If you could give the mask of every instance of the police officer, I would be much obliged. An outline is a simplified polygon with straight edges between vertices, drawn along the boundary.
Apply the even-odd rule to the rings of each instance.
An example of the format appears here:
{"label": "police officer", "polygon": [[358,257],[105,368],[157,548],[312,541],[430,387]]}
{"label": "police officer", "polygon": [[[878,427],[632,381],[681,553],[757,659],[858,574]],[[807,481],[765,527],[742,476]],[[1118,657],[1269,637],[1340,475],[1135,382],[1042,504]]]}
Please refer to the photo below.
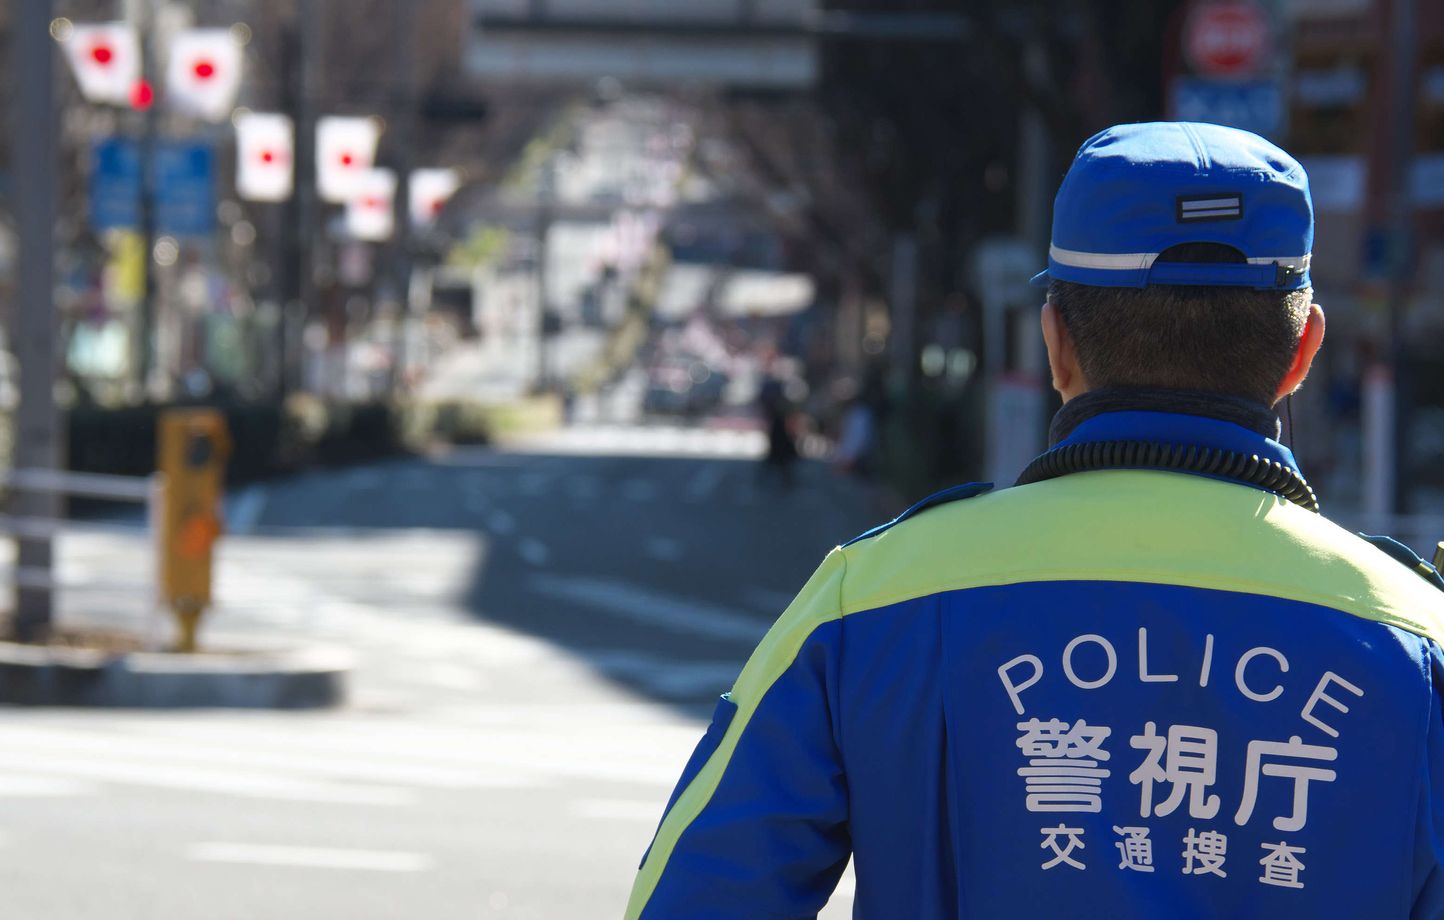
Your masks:
{"label": "police officer", "polygon": [[1066,403],[1053,422],[1053,446],[1004,491],[975,484],[940,494],[829,555],[749,660],[687,766],[639,872],[626,916],[632,919],[814,917],[852,856],[856,867],[855,917],[878,920],[996,917],[1432,917],[1444,915],[1444,713],[1436,683],[1444,679],[1444,596],[1428,581],[1433,569],[1394,544],[1385,552],[1328,521],[1280,436],[1273,406],[1301,385],[1324,336],[1324,315],[1310,300],[1312,209],[1305,171],[1285,152],[1253,134],[1206,124],[1161,123],[1115,126],[1083,144],[1056,198],[1042,325],[1055,385]]}

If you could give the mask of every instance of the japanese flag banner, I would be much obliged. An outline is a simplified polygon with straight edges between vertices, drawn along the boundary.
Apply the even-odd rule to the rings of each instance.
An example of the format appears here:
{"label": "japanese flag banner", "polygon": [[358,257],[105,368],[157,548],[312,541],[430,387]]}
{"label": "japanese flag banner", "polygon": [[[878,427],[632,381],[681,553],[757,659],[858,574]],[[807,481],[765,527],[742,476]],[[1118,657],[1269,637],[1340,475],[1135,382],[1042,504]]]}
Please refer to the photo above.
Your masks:
{"label": "japanese flag banner", "polygon": [[213,121],[222,121],[230,117],[241,84],[242,50],[229,29],[195,29],[178,32],[170,45],[166,84],[168,101],[174,111]]}
{"label": "japanese flag banner", "polygon": [[141,58],[138,39],[135,30],[123,22],[94,24],[75,24],[64,44],[65,53],[83,95],[88,101],[129,106],[132,92],[141,76]]}
{"label": "japanese flag banner", "polygon": [[241,198],[252,201],[279,202],[289,199],[293,190],[294,162],[294,128],[291,120],[287,115],[245,112],[237,114],[234,120],[237,136],[237,192]]}
{"label": "japanese flag banner", "polygon": [[327,116],[318,119],[316,131],[316,172],[319,195],[326,203],[347,204],[358,194],[362,177],[373,166],[380,132],[379,123],[373,118]]}
{"label": "japanese flag banner", "polygon": [[381,242],[391,238],[394,228],[394,203],[397,181],[395,172],[388,169],[370,169],[361,172],[356,181],[356,194],[347,202],[346,223],[349,234],[360,241]]}
{"label": "japanese flag banner", "polygon": [[419,169],[412,172],[410,180],[409,210],[413,227],[424,228],[433,225],[446,203],[460,186],[460,177],[455,169]]}

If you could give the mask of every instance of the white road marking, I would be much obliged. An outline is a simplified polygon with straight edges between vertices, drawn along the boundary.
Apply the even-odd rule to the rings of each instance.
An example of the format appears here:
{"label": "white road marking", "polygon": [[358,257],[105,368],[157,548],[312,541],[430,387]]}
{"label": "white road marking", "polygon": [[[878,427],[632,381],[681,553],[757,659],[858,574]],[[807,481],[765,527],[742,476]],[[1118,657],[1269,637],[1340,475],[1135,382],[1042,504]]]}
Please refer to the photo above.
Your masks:
{"label": "white road marking", "polygon": [[340,849],[216,842],[194,844],[187,852],[187,857],[194,861],[257,865],[395,872],[423,872],[433,867],[433,858],[421,853],[390,851]]}
{"label": "white road marking", "polygon": [[683,545],[679,540],[663,537],[648,538],[644,546],[644,552],[648,557],[659,561],[672,562],[682,559],[685,554]]}
{"label": "white road marking", "polygon": [[519,437],[512,440],[507,449],[514,454],[533,452],[575,455],[650,456],[687,456],[729,458],[757,458],[766,453],[766,435],[760,431],[715,430],[662,426],[646,427],[590,425],[570,427],[542,434]]}
{"label": "white road marking", "polygon": [[534,566],[545,566],[551,557],[550,549],[542,542],[534,538],[527,538],[522,540],[518,546],[518,553],[525,561]]}
{"label": "white road marking", "polygon": [[0,775],[0,798],[39,798],[80,796],[96,794],[99,790],[95,784],[62,778],[16,774]]}
{"label": "white road marking", "polygon": [[588,659],[592,666],[611,676],[631,680],[646,686],[651,692],[672,697],[694,697],[702,693],[718,695],[733,685],[741,669],[742,659],[682,662],[659,659],[651,655],[627,650],[615,650],[588,655]]}
{"label": "white road marking", "polygon": [[[201,737],[152,737],[96,732],[78,732],[40,727],[12,726],[0,731],[0,744],[38,756],[105,762],[119,761],[139,766],[156,760],[166,769],[196,770],[211,766],[219,767],[223,775],[242,767],[304,776],[323,781],[354,781],[451,789],[490,788],[518,788],[535,784],[519,775],[407,762],[384,762],[373,756],[361,758],[330,757],[299,752],[279,741],[269,749]],[[0,776],[0,797],[6,793],[8,777]],[[45,779],[58,784],[74,781]]]}
{"label": "white road marking", "polygon": [[651,800],[644,801],[621,799],[590,798],[573,801],[567,810],[572,817],[596,820],[634,821],[649,824],[656,824],[661,819],[664,802]]}
{"label": "white road marking", "polygon": [[386,786],[313,782],[253,771],[239,771],[218,766],[203,768],[180,768],[161,763],[125,762],[89,756],[43,756],[32,751],[16,752],[11,750],[0,752],[0,769],[24,770],[122,784],[177,789],[253,798],[302,802],[388,806],[409,805],[417,799],[415,793],[408,789]]}
{"label": "white road marking", "polygon": [[242,535],[252,533],[264,511],[267,501],[267,491],[262,487],[255,484],[237,492],[227,511],[226,528],[228,533]]}
{"label": "white road marking", "polygon": [[531,578],[530,589],[545,596],[605,609],[614,614],[648,626],[658,626],[680,632],[710,638],[756,643],[771,625],[766,621],[740,613],[733,609],[685,597],[681,597],[620,580],[582,576],[541,575]]}
{"label": "white road marking", "polygon": [[[291,754],[341,761],[385,763],[404,756],[405,763],[470,769],[479,774],[475,785],[541,785],[581,778],[664,786],[670,790],[701,729],[691,723],[646,728],[647,741],[639,740],[640,727],[622,735],[599,727],[615,725],[616,709],[546,719],[531,707],[507,707],[508,720],[495,719],[481,731],[473,725],[400,724],[391,720],[381,723],[371,718],[343,722],[329,716],[323,730],[317,722],[303,722],[284,732],[236,720],[214,725],[186,723],[184,737],[205,737],[232,747],[281,748]],[[175,738],[178,730],[172,721],[146,721],[127,726],[156,737]],[[674,764],[656,756],[658,750],[678,750],[683,756]],[[586,739],[587,757],[577,757],[579,739]]]}
{"label": "white road marking", "polygon": [[443,662],[438,662],[414,670],[415,676],[427,684],[446,689],[472,692],[484,689],[489,683],[476,669]]}

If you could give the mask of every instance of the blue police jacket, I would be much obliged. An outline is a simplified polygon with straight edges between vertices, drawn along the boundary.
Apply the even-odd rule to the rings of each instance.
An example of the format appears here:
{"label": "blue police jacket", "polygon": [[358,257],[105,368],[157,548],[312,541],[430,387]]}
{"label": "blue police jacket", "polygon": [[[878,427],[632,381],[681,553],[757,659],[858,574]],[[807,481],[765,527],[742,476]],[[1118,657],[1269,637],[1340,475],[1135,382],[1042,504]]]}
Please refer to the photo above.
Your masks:
{"label": "blue police jacket", "polygon": [[[827,901],[851,855],[856,873],[855,917],[873,920],[967,918],[1444,917],[1444,715],[1438,686],[1444,678],[1444,594],[1371,544],[1270,492],[1229,481],[1178,472],[1120,469],[1081,473],[937,505],[833,551],[763,640],[728,693],[684,772],[637,877],[626,915],[629,920],[812,918]],[[1074,430],[1070,442],[1146,437],[1238,450],[1295,465],[1288,449],[1237,424],[1169,413],[1118,412],[1095,416]]]}

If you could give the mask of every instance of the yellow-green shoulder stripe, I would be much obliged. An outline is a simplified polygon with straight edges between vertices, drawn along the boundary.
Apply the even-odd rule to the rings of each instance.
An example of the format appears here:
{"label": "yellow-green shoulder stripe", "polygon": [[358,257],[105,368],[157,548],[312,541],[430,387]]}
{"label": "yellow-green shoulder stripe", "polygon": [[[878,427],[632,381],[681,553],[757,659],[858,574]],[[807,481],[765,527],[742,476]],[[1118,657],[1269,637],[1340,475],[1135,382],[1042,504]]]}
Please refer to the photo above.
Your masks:
{"label": "yellow-green shoulder stripe", "polygon": [[1010,489],[940,507],[848,548],[848,581],[843,613],[874,609],[944,591],[1037,581],[1102,580],[1170,584],[1274,596],[1323,606],[1393,625],[1444,644],[1444,595],[1398,562],[1328,520],[1263,491],[1201,477],[1152,471],[1099,471]]}
{"label": "yellow-green shoulder stripe", "polygon": [[841,549],[829,554],[792,603],[767,633],[745,666],[730,694],[738,710],[713,754],[666,815],[633,887],[625,916],[627,920],[637,920],[656,887],[680,835],[704,809],[717,788],[741,736],[763,696],[795,660],[804,642],[822,624],[840,618],[842,585],[847,565]]}

